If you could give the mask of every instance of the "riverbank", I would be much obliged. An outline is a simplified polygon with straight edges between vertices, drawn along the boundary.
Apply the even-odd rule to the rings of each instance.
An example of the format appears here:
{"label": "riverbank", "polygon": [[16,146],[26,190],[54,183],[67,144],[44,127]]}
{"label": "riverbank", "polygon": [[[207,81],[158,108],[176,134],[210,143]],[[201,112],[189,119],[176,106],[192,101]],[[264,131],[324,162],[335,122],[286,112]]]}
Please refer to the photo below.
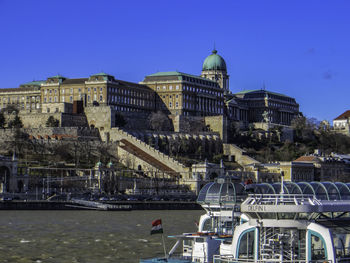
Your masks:
{"label": "riverbank", "polygon": [[[187,202],[165,201],[117,201],[113,202],[109,201],[108,203],[120,208],[114,210],[128,210],[127,207],[132,210],[202,210],[201,206],[194,202]],[[85,208],[74,206],[72,206],[72,203],[68,201],[37,201],[33,200],[29,201],[14,200],[12,201],[0,201],[0,210],[81,210]]]}

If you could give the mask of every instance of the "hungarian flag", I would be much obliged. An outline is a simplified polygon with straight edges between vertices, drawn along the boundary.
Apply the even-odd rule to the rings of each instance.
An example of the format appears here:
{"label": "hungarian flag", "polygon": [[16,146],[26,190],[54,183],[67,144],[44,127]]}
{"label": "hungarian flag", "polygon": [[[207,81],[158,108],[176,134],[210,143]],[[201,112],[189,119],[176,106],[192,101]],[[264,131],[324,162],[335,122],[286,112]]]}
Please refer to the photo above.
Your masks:
{"label": "hungarian flag", "polygon": [[151,234],[163,233],[163,231],[161,219],[156,219],[158,220],[154,220],[152,223],[152,228],[150,234],[153,235]]}

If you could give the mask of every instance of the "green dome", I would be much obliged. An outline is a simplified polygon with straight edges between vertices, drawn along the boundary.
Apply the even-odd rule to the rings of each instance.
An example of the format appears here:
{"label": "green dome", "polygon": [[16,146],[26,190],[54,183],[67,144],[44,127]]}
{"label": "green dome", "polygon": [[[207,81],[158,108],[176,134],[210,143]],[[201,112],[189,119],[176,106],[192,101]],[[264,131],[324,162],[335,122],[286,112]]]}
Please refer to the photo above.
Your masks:
{"label": "green dome", "polygon": [[227,71],[226,64],[224,60],[221,56],[217,54],[217,50],[213,49],[212,54],[207,57],[204,61],[203,65],[202,70],[222,70]]}

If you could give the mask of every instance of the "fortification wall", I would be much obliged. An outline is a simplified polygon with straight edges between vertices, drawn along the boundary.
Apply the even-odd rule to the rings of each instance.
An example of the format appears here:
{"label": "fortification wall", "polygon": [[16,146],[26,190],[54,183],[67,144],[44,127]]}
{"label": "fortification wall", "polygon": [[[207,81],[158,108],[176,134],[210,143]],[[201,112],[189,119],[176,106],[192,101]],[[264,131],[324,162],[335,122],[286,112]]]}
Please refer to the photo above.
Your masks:
{"label": "fortification wall", "polygon": [[19,115],[22,121],[24,129],[25,128],[37,128],[46,127],[46,123],[49,117],[51,116],[58,120],[59,120],[59,125],[62,127],[88,127],[88,124],[85,115],[81,114],[77,114],[57,113],[26,113],[20,112]]}
{"label": "fortification wall", "polygon": [[225,142],[227,141],[227,118],[223,116],[204,116],[206,117],[198,116],[172,116],[171,119],[173,123],[174,131],[177,132],[190,132],[188,133],[198,132],[198,128],[199,129],[207,127],[211,131],[219,134],[221,139]]}
{"label": "fortification wall", "polygon": [[101,130],[108,129],[106,130],[110,129],[115,126],[115,118],[111,117],[115,115],[116,111],[109,106],[99,106],[97,107],[86,107],[84,110],[89,126],[93,126]]}
{"label": "fortification wall", "polygon": [[221,138],[223,142],[227,142],[227,118],[223,116],[206,116],[205,119],[205,124],[210,126],[210,129],[211,131],[219,133]]}

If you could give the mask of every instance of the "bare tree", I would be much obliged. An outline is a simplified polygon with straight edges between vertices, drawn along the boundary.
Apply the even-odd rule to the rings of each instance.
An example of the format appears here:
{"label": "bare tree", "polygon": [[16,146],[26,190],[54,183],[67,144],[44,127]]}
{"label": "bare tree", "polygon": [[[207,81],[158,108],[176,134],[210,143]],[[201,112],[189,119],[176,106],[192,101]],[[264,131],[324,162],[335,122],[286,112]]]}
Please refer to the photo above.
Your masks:
{"label": "bare tree", "polygon": [[151,114],[148,120],[149,122],[149,124],[152,130],[159,131],[170,131],[170,129],[171,127],[169,118],[162,112],[160,111]]}

